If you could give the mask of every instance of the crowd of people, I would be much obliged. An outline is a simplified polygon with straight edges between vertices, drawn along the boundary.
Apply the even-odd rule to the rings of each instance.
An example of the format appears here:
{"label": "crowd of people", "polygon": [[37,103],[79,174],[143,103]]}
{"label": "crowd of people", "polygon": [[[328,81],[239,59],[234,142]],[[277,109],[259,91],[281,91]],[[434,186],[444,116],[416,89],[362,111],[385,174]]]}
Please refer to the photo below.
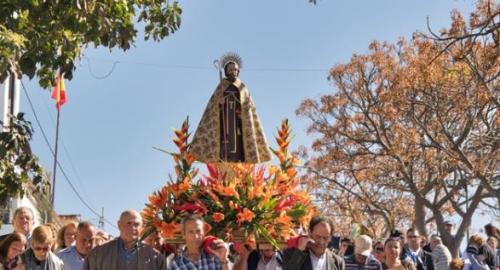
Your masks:
{"label": "crowd of people", "polygon": [[273,270],[277,269],[290,270],[436,270],[500,270],[500,249],[498,249],[500,230],[490,224],[486,226],[487,240],[478,234],[472,235],[468,241],[467,247],[458,258],[453,259],[448,248],[437,233],[427,238],[414,228],[410,228],[405,231],[393,230],[387,239],[375,240],[367,235],[359,235],[353,239],[343,237],[337,246],[331,245],[332,237],[335,233],[333,224],[328,218],[319,216],[311,218],[308,231],[288,240],[283,250],[277,250],[270,244],[264,242],[252,245],[240,243],[232,244],[206,234],[203,217],[189,214],[182,222],[182,234],[185,244],[172,246],[166,243],[156,231],[142,239],[143,225],[141,214],[134,210],[127,210],[122,213],[118,221],[119,236],[113,239],[108,239],[106,234],[98,230],[91,222],[70,222],[59,228],[50,223],[33,228],[33,213],[29,208],[21,207],[15,211],[13,219],[14,232],[0,237],[0,269],[31,270],[108,270],[112,269],[143,270],[230,270]]}

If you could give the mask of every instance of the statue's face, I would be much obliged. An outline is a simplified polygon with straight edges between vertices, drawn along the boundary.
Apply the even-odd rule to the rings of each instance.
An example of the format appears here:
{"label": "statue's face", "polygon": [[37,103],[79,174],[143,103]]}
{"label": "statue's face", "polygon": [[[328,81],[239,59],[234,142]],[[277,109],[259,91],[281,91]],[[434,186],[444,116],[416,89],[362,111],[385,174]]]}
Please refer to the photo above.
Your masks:
{"label": "statue's face", "polygon": [[235,81],[237,78],[239,74],[239,67],[237,64],[233,63],[229,63],[226,67],[225,71],[227,79],[231,81]]}

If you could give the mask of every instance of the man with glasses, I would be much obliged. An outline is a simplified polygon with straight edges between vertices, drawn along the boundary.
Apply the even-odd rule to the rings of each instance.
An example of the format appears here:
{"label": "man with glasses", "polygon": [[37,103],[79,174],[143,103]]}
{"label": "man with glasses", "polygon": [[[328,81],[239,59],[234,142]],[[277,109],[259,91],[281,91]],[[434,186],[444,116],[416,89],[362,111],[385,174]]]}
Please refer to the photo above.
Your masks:
{"label": "man with glasses", "polygon": [[324,217],[313,217],[310,222],[309,227],[309,232],[308,236],[299,237],[297,247],[290,247],[284,251],[283,262],[283,269],[292,270],[345,270],[344,260],[340,257],[332,253],[327,247],[333,233],[333,226],[331,221]]}
{"label": "man with glasses", "polygon": [[406,245],[403,249],[401,259],[403,262],[404,260],[412,262],[416,266],[417,270],[434,270],[434,267],[431,254],[423,250],[421,247],[420,235],[418,230],[414,228],[409,228],[406,234]]}
{"label": "man with glasses", "polygon": [[109,270],[113,269],[128,270],[166,270],[166,259],[151,247],[143,244],[139,240],[143,227],[142,218],[138,212],[134,210],[126,210],[120,216],[118,223],[120,235],[119,237],[93,249],[85,260],[83,269],[88,270]]}

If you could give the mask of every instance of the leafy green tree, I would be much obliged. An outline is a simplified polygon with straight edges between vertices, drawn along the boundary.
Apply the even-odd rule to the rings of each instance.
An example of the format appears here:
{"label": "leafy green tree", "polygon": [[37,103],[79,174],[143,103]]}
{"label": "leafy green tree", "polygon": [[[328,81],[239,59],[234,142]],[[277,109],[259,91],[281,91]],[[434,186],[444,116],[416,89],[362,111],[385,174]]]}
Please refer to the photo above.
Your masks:
{"label": "leafy green tree", "polygon": [[8,125],[0,121],[1,126],[7,129],[0,133],[0,204],[3,204],[10,197],[18,195],[23,195],[27,186],[31,183],[42,193],[46,193],[48,182],[43,174],[43,168],[38,162],[38,158],[32,154],[29,143],[33,134],[33,130],[30,122],[24,119],[24,113],[19,113],[17,117],[13,117],[11,122]]}
{"label": "leafy green tree", "polygon": [[72,79],[72,73],[75,69],[75,61],[81,57],[84,47],[91,45],[98,47],[116,48],[126,51],[134,44],[138,33],[137,25],[144,26],[144,39],[159,41],[173,33],[179,28],[181,21],[180,15],[182,11],[177,1],[159,0],[118,0],[114,1],[82,0],[3,0],[0,9],[0,81],[4,80],[10,73],[18,76],[27,75],[30,79],[38,76],[40,85],[45,88],[50,87],[57,71],[62,70],[66,79]]}

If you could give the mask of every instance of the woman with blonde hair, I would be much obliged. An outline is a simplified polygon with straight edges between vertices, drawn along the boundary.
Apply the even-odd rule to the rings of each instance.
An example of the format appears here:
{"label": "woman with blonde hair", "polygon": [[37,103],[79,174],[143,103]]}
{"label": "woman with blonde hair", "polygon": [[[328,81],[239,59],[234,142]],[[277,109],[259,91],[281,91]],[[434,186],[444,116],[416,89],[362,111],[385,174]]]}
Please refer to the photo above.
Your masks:
{"label": "woman with blonde hair", "polygon": [[56,251],[58,251],[68,247],[74,245],[76,240],[76,236],[78,223],[71,221],[69,222],[68,222],[58,231],[57,236],[57,246]]}
{"label": "woman with blonde hair", "polygon": [[51,229],[47,226],[43,225],[34,229],[32,235],[31,242],[31,246],[22,256],[22,262],[26,265],[26,269],[33,270],[64,270],[64,265],[61,259],[58,258],[52,251],[52,247],[54,244],[54,237],[52,234]]}

